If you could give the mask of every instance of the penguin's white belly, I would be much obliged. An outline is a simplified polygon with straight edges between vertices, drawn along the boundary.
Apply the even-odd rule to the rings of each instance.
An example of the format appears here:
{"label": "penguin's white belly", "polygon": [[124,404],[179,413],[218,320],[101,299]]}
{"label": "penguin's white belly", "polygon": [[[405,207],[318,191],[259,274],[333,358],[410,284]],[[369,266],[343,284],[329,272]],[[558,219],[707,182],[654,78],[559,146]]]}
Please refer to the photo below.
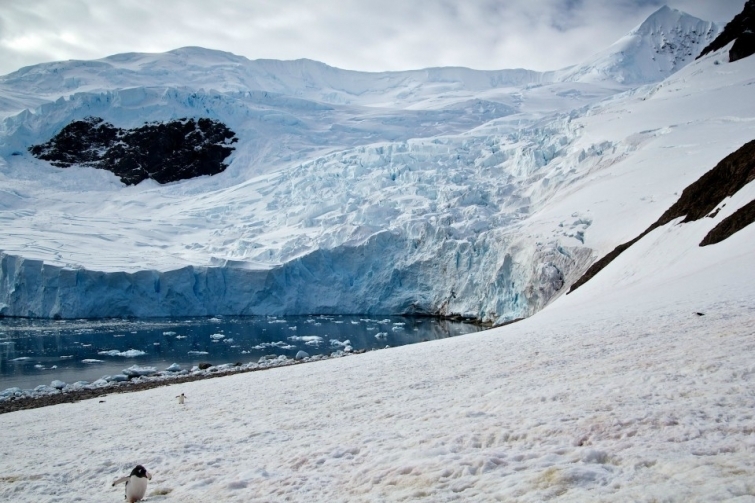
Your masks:
{"label": "penguin's white belly", "polygon": [[126,498],[129,503],[134,503],[142,499],[146,493],[148,481],[148,479],[144,477],[131,476],[126,485]]}

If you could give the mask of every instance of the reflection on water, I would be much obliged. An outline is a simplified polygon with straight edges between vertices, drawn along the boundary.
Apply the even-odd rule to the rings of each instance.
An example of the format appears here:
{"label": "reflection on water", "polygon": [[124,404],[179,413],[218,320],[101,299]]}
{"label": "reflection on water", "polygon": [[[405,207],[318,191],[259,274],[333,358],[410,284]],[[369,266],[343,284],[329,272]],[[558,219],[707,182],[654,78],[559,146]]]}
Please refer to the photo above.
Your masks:
{"label": "reflection on water", "polygon": [[119,374],[130,365],[153,366],[162,371],[174,362],[187,369],[204,362],[213,364],[255,362],[265,355],[284,355],[293,358],[300,349],[311,355],[328,354],[349,345],[355,350],[368,350],[438,339],[479,331],[480,327],[469,324],[429,318],[395,317],[324,316],[298,317],[229,317],[125,321],[121,320],[46,320],[0,319],[0,390],[15,386],[26,389],[58,379],[70,383],[82,380],[93,381],[105,375]]}

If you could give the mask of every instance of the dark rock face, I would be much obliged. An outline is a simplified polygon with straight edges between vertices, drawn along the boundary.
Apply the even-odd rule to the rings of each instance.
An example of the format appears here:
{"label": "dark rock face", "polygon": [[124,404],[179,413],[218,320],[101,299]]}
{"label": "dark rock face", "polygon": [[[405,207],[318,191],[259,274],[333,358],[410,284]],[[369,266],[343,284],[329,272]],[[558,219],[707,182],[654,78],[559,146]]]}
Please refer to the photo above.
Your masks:
{"label": "dark rock face", "polygon": [[708,233],[700,244],[700,246],[705,246],[718,243],[726,239],[738,231],[755,222],[755,199],[739,209],[736,212],[724,219]]}
{"label": "dark rock face", "polygon": [[711,52],[721,49],[734,40],[735,42],[729,53],[729,60],[732,62],[745,58],[755,53],[755,0],[748,0],[745,5],[742,12],[735,16],[733,20],[729,22],[719,36],[710,44],[706,47],[698,57],[699,58]]}
{"label": "dark rock face", "polygon": [[37,158],[49,161],[55,166],[65,168],[74,165],[86,166],[109,170],[119,177],[127,185],[133,185],[150,178],[162,184],[204,175],[213,175],[224,171],[228,165],[223,162],[235,148],[231,145],[237,141],[234,132],[220,122],[205,118],[196,119],[181,119],[164,123],[148,123],[141,127],[128,130],[119,129],[99,118],[89,117],[83,120],[70,123],[48,142],[30,147],[29,151]]}
{"label": "dark rock face", "polygon": [[751,31],[739,36],[736,40],[729,53],[730,57],[730,63],[747,57],[755,53],[755,34]]}
{"label": "dark rock face", "polygon": [[[712,169],[684,189],[678,201],[673,205],[654,223],[634,239],[617,247],[590,267],[570,288],[569,293],[588,281],[609,264],[624,251],[653,230],[680,217],[685,217],[680,223],[695,221],[707,216],[713,217],[718,211],[716,207],[755,179],[755,140],[749,142],[722,160]],[[700,246],[716,243],[722,241],[751,223],[755,217],[755,201],[747,204],[735,213],[718,224],[704,239]]]}

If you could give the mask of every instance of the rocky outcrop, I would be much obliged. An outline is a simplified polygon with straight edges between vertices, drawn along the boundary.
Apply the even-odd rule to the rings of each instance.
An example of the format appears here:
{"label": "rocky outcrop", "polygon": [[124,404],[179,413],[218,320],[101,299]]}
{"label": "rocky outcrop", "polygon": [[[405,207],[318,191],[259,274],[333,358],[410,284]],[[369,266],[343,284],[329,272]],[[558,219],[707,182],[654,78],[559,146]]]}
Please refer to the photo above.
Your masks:
{"label": "rocky outcrop", "polygon": [[205,118],[196,119],[186,118],[163,123],[149,123],[137,128],[126,130],[117,128],[99,118],[90,117],[68,124],[47,143],[32,146],[28,150],[37,158],[51,162],[54,166],[65,168],[76,165],[93,167],[112,171],[125,185],[134,185],[146,179],[152,179],[162,184],[201,176],[218,174],[226,169],[224,161],[235,148],[231,145],[237,141],[234,132],[220,122]]}
{"label": "rocky outcrop", "polygon": [[735,16],[731,22],[729,22],[721,33],[713,42],[706,47],[698,57],[699,58],[711,52],[719,50],[733,41],[735,42],[729,52],[729,60],[732,62],[745,58],[755,53],[755,0],[748,0],[744,7],[742,12]]}
{"label": "rocky outcrop", "polygon": [[744,206],[740,208],[734,213],[724,219],[715,227],[709,232],[700,244],[700,246],[705,246],[718,243],[726,239],[738,231],[755,222],[755,199]]}

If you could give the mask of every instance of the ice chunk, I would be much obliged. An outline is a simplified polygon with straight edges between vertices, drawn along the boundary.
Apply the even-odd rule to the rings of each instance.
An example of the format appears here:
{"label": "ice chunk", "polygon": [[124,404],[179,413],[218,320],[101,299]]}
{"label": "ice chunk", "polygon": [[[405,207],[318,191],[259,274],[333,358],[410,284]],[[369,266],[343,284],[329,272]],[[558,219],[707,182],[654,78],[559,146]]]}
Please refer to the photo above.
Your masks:
{"label": "ice chunk", "polygon": [[97,353],[101,355],[125,357],[130,358],[144,355],[147,353],[140,350],[131,349],[121,352],[122,351],[115,350],[101,351]]}
{"label": "ice chunk", "polygon": [[53,380],[50,385],[51,387],[59,390],[64,388],[66,385],[66,383],[60,380]]}
{"label": "ice chunk", "polygon": [[123,374],[129,377],[133,377],[148,376],[153,374],[157,372],[157,369],[154,367],[146,367],[148,366],[143,367],[135,365],[128,368],[123,370]]}
{"label": "ice chunk", "polygon": [[46,385],[39,385],[32,390],[36,394],[50,394],[54,393],[58,391],[58,389],[54,387]]}

